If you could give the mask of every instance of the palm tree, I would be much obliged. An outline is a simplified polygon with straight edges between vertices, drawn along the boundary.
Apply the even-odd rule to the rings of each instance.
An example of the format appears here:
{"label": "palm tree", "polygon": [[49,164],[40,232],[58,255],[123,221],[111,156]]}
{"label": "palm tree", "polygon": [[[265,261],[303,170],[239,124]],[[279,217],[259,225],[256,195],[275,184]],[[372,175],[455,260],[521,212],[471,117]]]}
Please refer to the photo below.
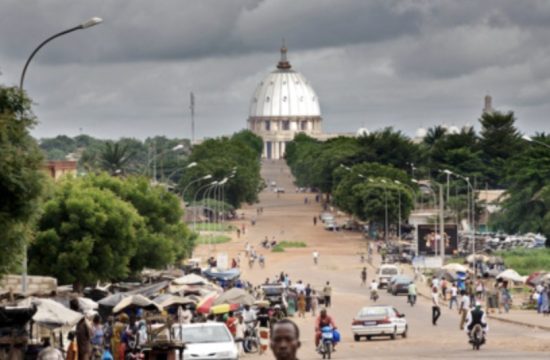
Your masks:
{"label": "palm tree", "polygon": [[109,141],[105,143],[105,146],[100,155],[100,159],[101,167],[105,170],[109,172],[113,175],[120,174],[124,174],[129,161],[132,158],[133,154],[129,149],[128,145],[123,145],[118,142]]}
{"label": "palm tree", "polygon": [[425,144],[431,147],[437,142],[443,138],[447,135],[447,130],[443,127],[439,125],[436,126],[428,129],[427,133],[423,140]]}

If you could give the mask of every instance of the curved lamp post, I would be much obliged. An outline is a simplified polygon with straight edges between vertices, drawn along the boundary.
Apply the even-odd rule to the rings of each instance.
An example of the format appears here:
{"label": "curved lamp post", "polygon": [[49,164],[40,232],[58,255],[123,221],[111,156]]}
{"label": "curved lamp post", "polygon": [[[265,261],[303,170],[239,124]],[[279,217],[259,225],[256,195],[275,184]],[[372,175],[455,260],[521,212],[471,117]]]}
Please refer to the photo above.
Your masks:
{"label": "curved lamp post", "polygon": [[[200,187],[195,194],[192,202],[196,204],[198,195],[202,190],[209,187],[214,185],[218,183],[218,181],[213,181]],[[193,231],[196,231],[196,217],[197,219],[196,211],[194,211],[193,222]]]}
{"label": "curved lamp post", "polygon": [[[46,44],[54,39],[77,30],[87,29],[98,24],[102,22],[102,19],[98,17],[92,17],[92,18],[81,24],[58,33],[51,36],[45,40],[36,47],[27,60],[25,64],[20,78],[19,89],[22,94],[25,76],[28,67],[31,61],[39,50]],[[22,268],[23,266],[22,283],[22,292],[25,296],[27,292],[27,246],[25,243],[23,250],[23,261]]]}
{"label": "curved lamp post", "polygon": [[101,23],[103,20],[98,17],[93,17],[85,22],[79,25],[69,29],[65,30],[54,35],[48,38],[41,43],[31,54],[27,60],[25,64],[21,75],[20,82],[19,86],[20,90],[23,90],[24,79],[28,66],[35,55],[41,48],[49,42],[56,38],[75,31],[89,28],[96,25]]}
{"label": "curved lamp post", "polygon": [[[208,174],[208,175],[203,176],[193,180],[188,184],[186,186],[182,192],[182,198],[185,203],[185,194],[189,187],[194,184],[200,181],[205,180],[212,178],[212,175]],[[196,163],[191,163],[185,168],[190,168],[192,164],[195,164],[196,166]]]}

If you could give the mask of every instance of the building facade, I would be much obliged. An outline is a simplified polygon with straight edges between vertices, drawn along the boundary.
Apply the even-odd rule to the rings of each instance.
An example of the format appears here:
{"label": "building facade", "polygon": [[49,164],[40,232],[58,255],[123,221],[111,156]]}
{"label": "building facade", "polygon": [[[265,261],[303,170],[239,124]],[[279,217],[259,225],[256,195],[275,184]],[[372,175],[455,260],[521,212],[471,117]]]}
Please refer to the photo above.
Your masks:
{"label": "building facade", "polygon": [[325,138],[322,132],[322,121],[319,100],[314,90],[302,74],[293,70],[287,58],[287,48],[283,45],[281,49],[281,58],[275,70],[267,75],[260,83],[255,90],[250,103],[248,122],[248,129],[261,137],[264,142],[263,158],[270,159],[283,159],[287,143],[292,140],[296,134],[303,133],[315,138]]}

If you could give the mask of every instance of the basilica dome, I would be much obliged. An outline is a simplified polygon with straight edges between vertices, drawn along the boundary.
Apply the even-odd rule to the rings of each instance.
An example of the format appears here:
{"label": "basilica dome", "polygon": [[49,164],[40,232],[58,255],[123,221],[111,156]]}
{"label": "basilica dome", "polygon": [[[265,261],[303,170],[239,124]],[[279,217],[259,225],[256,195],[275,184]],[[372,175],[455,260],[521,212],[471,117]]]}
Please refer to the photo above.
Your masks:
{"label": "basilica dome", "polygon": [[284,45],[281,49],[281,59],[277,65],[277,69],[267,75],[259,84],[256,88],[250,101],[249,116],[252,118],[263,117],[267,118],[282,117],[320,117],[321,115],[318,97],[309,83],[302,74],[293,70],[286,56],[287,50]]}

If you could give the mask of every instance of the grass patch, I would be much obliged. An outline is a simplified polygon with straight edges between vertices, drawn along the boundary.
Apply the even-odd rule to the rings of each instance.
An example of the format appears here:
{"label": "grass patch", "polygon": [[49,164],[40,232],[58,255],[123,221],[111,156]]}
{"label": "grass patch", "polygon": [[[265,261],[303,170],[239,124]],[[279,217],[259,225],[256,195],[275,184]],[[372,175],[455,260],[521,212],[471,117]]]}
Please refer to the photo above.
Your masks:
{"label": "grass patch", "polygon": [[279,243],[274,247],[273,247],[271,251],[274,252],[284,252],[286,247],[287,248],[304,248],[308,246],[303,242],[293,241],[283,241]]}
{"label": "grass patch", "polygon": [[227,232],[232,231],[235,229],[233,225],[229,224],[223,224],[215,223],[217,224],[202,223],[198,223],[196,224],[195,225],[195,231],[212,231]]}
{"label": "grass patch", "polygon": [[285,248],[304,248],[308,246],[303,242],[293,241],[283,241],[280,243],[276,245]]}
{"label": "grass patch", "polygon": [[521,275],[529,275],[536,271],[544,270],[549,271],[550,269],[550,249],[519,249],[515,250],[499,252],[498,255],[502,257],[506,266],[507,267],[516,270]]}
{"label": "grass patch", "polygon": [[196,244],[220,244],[229,242],[231,239],[230,237],[222,235],[208,236],[210,235],[202,235],[200,236],[199,236],[196,242]]}
{"label": "grass patch", "polygon": [[278,253],[283,252],[285,251],[284,247],[279,244],[278,244],[272,248],[271,251],[274,252]]}

